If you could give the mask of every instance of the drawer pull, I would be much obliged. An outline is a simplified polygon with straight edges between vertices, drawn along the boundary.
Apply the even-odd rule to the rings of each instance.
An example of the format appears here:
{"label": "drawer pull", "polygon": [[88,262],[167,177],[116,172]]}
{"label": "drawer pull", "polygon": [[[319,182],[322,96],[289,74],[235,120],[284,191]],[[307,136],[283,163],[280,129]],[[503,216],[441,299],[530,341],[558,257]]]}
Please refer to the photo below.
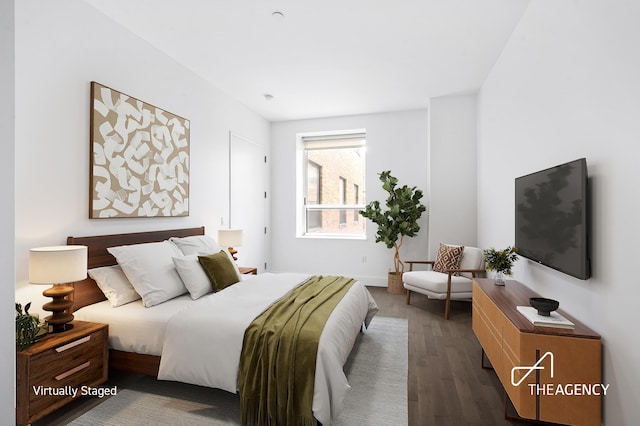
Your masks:
{"label": "drawer pull", "polygon": [[92,336],[87,336],[85,337],[77,340],[65,345],[59,347],[54,350],[59,353],[89,341],[91,337]]}
{"label": "drawer pull", "polygon": [[59,381],[64,379],[73,374],[88,367],[90,365],[90,361],[88,361],[84,363],[67,371],[56,376],[55,375],[55,379]]}

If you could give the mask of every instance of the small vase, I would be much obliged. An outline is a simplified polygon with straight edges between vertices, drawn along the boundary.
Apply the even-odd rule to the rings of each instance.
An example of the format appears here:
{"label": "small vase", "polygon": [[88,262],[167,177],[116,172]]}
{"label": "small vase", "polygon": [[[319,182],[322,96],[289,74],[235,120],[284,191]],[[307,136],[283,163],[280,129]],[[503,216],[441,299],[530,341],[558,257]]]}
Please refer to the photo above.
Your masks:
{"label": "small vase", "polygon": [[494,284],[500,286],[504,286],[505,284],[505,276],[503,271],[496,271],[495,275],[494,276]]}

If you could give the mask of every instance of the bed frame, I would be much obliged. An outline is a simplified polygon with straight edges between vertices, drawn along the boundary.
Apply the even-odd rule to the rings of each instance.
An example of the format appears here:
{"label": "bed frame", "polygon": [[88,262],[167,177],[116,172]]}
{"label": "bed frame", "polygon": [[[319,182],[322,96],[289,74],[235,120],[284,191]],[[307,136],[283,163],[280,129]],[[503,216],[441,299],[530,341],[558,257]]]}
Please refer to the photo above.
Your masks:
{"label": "bed frame", "polygon": [[[84,245],[88,247],[88,269],[106,266],[117,265],[116,259],[107,251],[107,247],[156,242],[160,242],[172,237],[185,237],[205,234],[205,228],[203,227],[131,233],[78,237],[68,236],[66,245]],[[160,362],[160,356],[147,355],[110,349],[109,354],[109,365],[110,369],[125,371],[153,376],[157,376]],[[86,279],[73,284],[75,290],[72,296],[74,304],[73,310],[106,300],[106,298],[93,279],[87,277]]]}

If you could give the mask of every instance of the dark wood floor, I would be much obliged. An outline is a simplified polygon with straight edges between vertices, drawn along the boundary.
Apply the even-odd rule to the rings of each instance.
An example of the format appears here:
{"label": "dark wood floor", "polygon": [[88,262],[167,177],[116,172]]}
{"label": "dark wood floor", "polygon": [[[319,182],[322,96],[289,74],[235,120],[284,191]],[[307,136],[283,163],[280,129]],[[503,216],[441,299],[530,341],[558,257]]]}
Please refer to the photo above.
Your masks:
{"label": "dark wood floor", "polygon": [[420,294],[412,293],[410,305],[406,305],[404,295],[388,294],[384,288],[370,288],[371,292],[379,305],[381,315],[407,318],[409,327],[408,372],[409,426],[511,425],[516,423],[504,419],[504,392],[496,375],[492,370],[482,368],[481,347],[471,328],[471,302],[452,301],[450,319],[444,320],[444,301],[431,300]]}
{"label": "dark wood floor", "polygon": [[[467,302],[453,302],[449,321],[444,320],[444,302],[431,300],[420,294],[412,294],[411,305],[405,305],[405,295],[389,294],[385,288],[369,288],[380,308],[379,315],[392,317],[407,318],[409,327],[408,372],[409,426],[465,426],[512,425],[516,423],[504,419],[504,393],[494,371],[481,368],[481,348],[471,329],[471,304]],[[33,423],[34,426],[49,426],[64,425],[100,402],[96,397],[77,400],[40,421]],[[129,375],[114,373],[107,384],[123,389],[136,378]]]}

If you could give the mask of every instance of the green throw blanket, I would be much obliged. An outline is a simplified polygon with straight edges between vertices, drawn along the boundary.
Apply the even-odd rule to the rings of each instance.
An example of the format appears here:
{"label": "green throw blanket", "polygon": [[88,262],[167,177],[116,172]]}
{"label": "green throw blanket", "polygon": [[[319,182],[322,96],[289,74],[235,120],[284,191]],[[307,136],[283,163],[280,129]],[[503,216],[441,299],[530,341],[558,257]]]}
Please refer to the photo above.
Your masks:
{"label": "green throw blanket", "polygon": [[242,408],[242,425],[312,426],[314,422],[312,410],[316,361],[319,339],[325,324],[330,314],[355,281],[349,278],[333,276],[314,276],[305,283],[295,288],[254,320],[245,332],[239,370],[239,390]]}

